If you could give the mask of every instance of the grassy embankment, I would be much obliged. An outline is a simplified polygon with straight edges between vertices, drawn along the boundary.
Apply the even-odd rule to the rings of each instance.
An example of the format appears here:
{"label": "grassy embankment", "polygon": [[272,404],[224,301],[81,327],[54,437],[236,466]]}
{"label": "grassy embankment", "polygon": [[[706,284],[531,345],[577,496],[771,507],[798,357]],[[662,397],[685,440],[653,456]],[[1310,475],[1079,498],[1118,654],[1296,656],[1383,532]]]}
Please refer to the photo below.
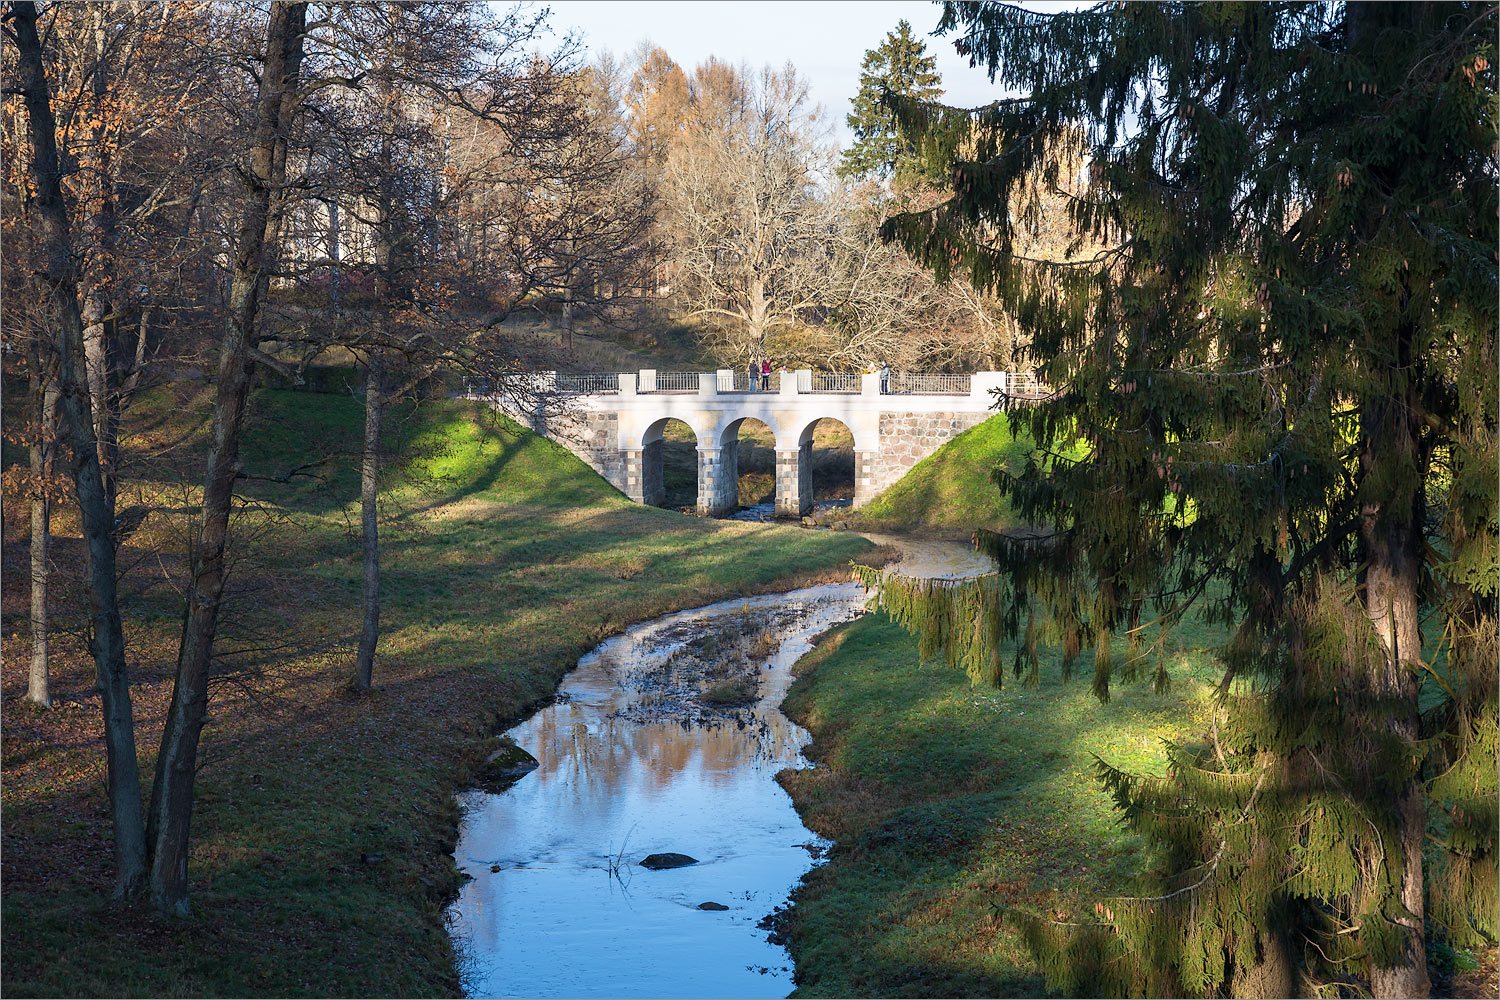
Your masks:
{"label": "grassy embankment", "polygon": [[1004,689],[973,688],[962,674],[918,662],[915,640],[881,613],[864,617],[833,634],[794,668],[800,674],[783,708],[815,736],[807,754],[820,766],[781,776],[806,824],[837,842],[826,865],[811,872],[777,925],[796,962],[800,996],[1039,996],[1046,989],[1014,928],[999,917],[1005,906],[1052,912],[1129,888],[1132,875],[1146,865],[1139,839],[1123,827],[1095,773],[1095,755],[1134,772],[1162,773],[1161,739],[1190,743],[1204,729],[1212,683],[1219,677],[1207,648],[1221,640],[1213,629],[1181,628],[1169,656],[1174,682],[1170,693],[1156,695],[1148,684],[1118,685],[1107,706],[1094,700],[1086,677],[1062,684],[1059,663],[1043,655],[1042,685],[1032,689],[1007,676]]}
{"label": "grassy embankment", "polygon": [[[59,512],[57,623],[53,711],[38,710],[21,701],[27,660],[24,503],[7,496],[3,702],[4,992],[8,995],[452,995],[460,986],[439,906],[458,886],[450,856],[458,821],[452,794],[495,744],[493,734],[546,698],[582,652],[630,622],[727,597],[835,574],[869,544],[855,537],[768,525],[701,520],[631,504],[562,449],[464,403],[431,402],[392,431],[413,458],[393,477],[384,502],[384,636],[372,695],[348,694],[360,581],[354,450],[361,425],[358,399],[266,391],[256,397],[247,458],[251,473],[278,473],[321,450],[341,451],[327,488],[251,481],[239,524],[234,610],[222,628],[225,676],[216,686],[203,742],[191,874],[196,917],[179,923],[107,905],[111,870],[98,699],[79,633],[84,614],[76,518]],[[192,500],[201,452],[174,459],[170,443],[205,432],[206,394],[185,382],[154,395],[132,413],[129,439],[131,483],[120,503],[169,507],[184,513],[153,513],[123,547],[125,609],[142,772],[149,779],[169,689],[180,615],[181,556]]]}
{"label": "grassy embankment", "polygon": [[[1042,685],[1032,690],[1011,677],[1000,691],[971,687],[964,675],[919,662],[915,640],[881,613],[841,628],[801,662],[785,710],[814,734],[808,756],[821,766],[782,777],[807,825],[838,842],[826,865],[812,872],[777,925],[797,963],[800,996],[1029,996],[1045,990],[1018,936],[998,918],[1008,905],[1050,910],[1124,888],[1144,864],[1138,839],[1119,825],[1111,800],[1095,777],[1095,754],[1129,770],[1152,771],[1162,768],[1161,740],[1190,741],[1203,730],[1211,684],[1219,678],[1209,649],[1223,639],[1215,629],[1181,628],[1168,655],[1175,683],[1163,696],[1142,685],[1118,685],[1108,706],[1095,701],[1086,678],[1063,684],[1055,651],[1043,651]],[[989,475],[998,466],[1018,467],[1030,448],[1002,413],[952,439],[859,513],[860,527],[965,538],[975,527],[1004,528],[1012,515]]]}
{"label": "grassy embankment", "polygon": [[1032,447],[1028,439],[1013,436],[1008,416],[998,413],[982,423],[963,432],[911,468],[905,476],[858,512],[858,526],[871,530],[965,537],[975,528],[999,529],[1011,520],[1011,510],[990,477],[991,470],[1005,465],[1019,471],[1020,464]]}

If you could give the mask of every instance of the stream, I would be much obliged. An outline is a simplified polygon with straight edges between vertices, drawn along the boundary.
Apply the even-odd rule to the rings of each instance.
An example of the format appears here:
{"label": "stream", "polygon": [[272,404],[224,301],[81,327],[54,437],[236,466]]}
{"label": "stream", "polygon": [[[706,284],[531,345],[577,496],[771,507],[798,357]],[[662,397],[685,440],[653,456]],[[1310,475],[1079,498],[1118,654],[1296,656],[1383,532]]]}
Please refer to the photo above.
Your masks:
{"label": "stream", "polygon": [[[641,623],[586,654],[561,685],[554,701],[505,734],[536,757],[539,766],[500,794],[472,790],[460,794],[464,815],[454,860],[469,877],[449,913],[469,995],[509,997],[785,997],[793,988],[791,960],[760,925],[830,845],[807,829],[774,777],[780,769],[810,766],[800,752],[810,737],[779,711],[795,663],[826,630],[861,615],[866,596],[859,584],[847,582],[724,602]],[[870,540],[902,548],[901,572],[926,576],[969,575],[987,569],[983,558],[956,543],[913,543],[872,535]],[[660,871],[641,866],[643,858],[671,852],[696,862]]]}

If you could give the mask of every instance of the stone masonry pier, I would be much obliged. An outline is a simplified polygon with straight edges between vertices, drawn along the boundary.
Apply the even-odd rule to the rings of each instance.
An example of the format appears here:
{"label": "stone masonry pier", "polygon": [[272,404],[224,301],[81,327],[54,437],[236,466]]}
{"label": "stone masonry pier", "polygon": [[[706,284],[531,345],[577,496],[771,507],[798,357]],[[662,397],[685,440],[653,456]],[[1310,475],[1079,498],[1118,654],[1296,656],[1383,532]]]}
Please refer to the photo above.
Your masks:
{"label": "stone masonry pier", "polygon": [[855,507],[864,505],[903,476],[916,463],[956,435],[993,415],[998,405],[1033,400],[1044,394],[1031,374],[979,372],[968,375],[893,375],[883,384],[880,374],[822,374],[806,370],[778,373],[767,390],[750,385],[744,372],[670,373],[646,370],[602,375],[538,374],[525,388],[501,392],[473,391],[471,396],[488,400],[512,417],[569,448],[631,499],[648,505],[664,502],[662,470],[663,430],[669,419],[682,420],[696,435],[698,463],[697,511],[716,516],[735,510],[738,500],[738,435],[744,419],[762,420],[774,433],[776,460],[776,515],[799,517],[812,509],[812,486],[809,468],[814,424],[827,417],[840,421],[852,432],[855,462]]}

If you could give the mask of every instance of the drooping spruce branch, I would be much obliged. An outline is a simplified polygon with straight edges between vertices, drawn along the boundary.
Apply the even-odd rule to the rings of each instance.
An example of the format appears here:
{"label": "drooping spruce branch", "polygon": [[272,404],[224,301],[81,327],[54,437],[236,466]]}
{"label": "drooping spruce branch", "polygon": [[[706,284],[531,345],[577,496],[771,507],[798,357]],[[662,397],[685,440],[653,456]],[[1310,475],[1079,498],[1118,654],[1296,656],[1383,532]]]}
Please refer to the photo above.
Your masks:
{"label": "drooping spruce branch", "polygon": [[961,670],[974,682],[1000,687],[1003,680],[996,629],[1004,596],[999,575],[994,574],[958,579],[930,579],[910,577],[857,565],[853,566],[860,581],[874,593],[874,606],[890,615],[893,620],[919,636],[919,654],[924,661],[942,658],[948,669]]}

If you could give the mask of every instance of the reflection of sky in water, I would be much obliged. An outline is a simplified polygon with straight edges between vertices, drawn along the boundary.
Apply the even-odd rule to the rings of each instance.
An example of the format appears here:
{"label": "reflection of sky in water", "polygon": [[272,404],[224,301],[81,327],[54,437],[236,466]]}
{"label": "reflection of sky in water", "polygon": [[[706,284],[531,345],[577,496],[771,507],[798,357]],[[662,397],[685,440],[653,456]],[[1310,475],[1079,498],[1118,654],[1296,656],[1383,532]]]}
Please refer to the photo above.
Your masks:
{"label": "reflection of sky in water", "polygon": [[[545,708],[509,733],[539,759],[540,767],[500,796],[470,792],[456,861],[472,876],[455,907],[456,933],[475,968],[468,987],[479,996],[783,996],[792,989],[789,958],[755,924],[784,900],[811,862],[803,844],[815,841],[774,779],[776,771],[798,764],[806,735],[775,708],[790,681],[790,667],[819,633],[857,613],[865,595],[855,584],[742,600],[659,619],[609,641],[584,658],[560,690],[569,699]],[[632,671],[667,657],[690,633],[691,622],[747,612],[772,617],[784,642],[762,676],[762,702],[742,728],[732,721],[707,725],[633,721],[613,715],[640,696],[620,682]],[[694,867],[652,872],[637,865],[647,853],[683,852],[700,860]],[[705,900],[726,904],[727,912],[698,911]],[[610,876],[609,862],[620,857],[620,879]]]}
{"label": "reflection of sky in water", "polygon": [[950,578],[976,576],[996,572],[995,564],[987,554],[976,551],[972,545],[941,541],[914,541],[872,532],[860,532],[863,536],[878,544],[891,546],[900,550],[900,562],[889,569],[902,575],[923,578]]}

